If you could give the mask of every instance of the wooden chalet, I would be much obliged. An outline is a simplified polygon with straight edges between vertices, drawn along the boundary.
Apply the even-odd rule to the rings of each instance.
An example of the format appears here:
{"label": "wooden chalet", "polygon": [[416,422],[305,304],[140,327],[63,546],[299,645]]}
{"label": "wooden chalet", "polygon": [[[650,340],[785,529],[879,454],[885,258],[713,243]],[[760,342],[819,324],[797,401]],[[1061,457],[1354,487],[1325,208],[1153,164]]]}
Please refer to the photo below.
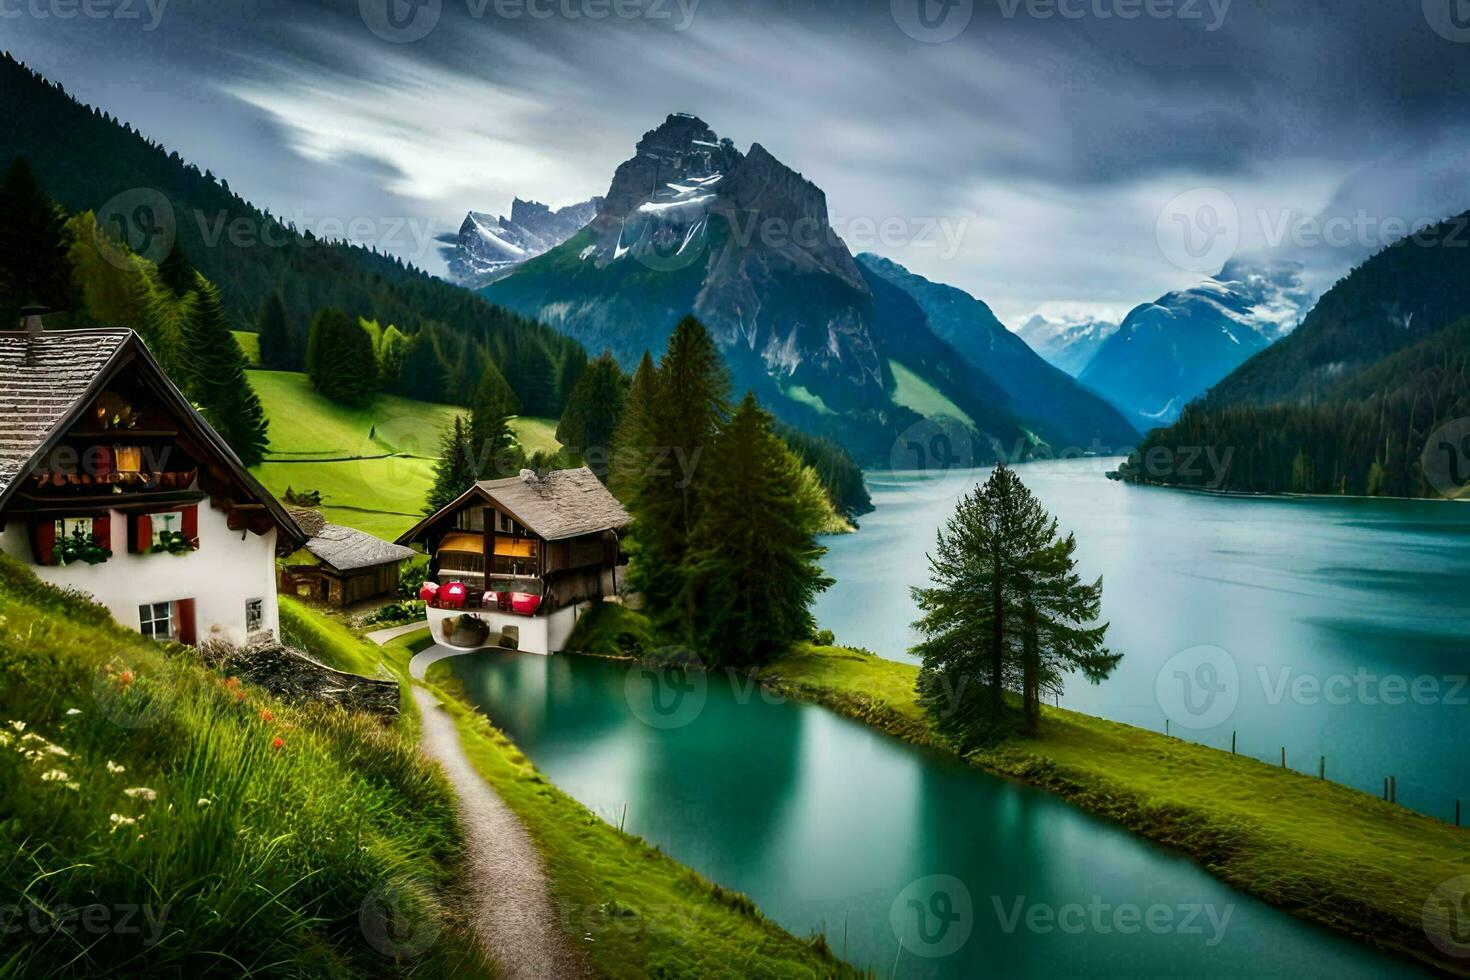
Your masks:
{"label": "wooden chalet", "polygon": [[631,522],[629,514],[590,470],[585,467],[539,474],[526,470],[516,477],[479,482],[399,538],[398,544],[419,543],[431,557],[425,596],[436,638],[464,646],[499,645],[541,654],[560,650],[585,604],[620,594],[620,567],[626,564],[619,538]]}

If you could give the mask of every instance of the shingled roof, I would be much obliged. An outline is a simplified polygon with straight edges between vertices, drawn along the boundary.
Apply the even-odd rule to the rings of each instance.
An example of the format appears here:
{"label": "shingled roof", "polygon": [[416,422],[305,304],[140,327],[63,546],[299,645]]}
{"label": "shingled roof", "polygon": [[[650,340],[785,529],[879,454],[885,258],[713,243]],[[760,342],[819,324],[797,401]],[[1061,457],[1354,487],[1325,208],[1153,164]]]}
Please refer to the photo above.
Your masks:
{"label": "shingled roof", "polygon": [[359,530],[326,522],[304,547],[320,560],[340,571],[348,571],[406,560],[415,554],[410,548],[391,543]]}
{"label": "shingled roof", "polygon": [[632,518],[590,469],[583,467],[538,474],[526,469],[519,476],[489,481],[480,481],[437,513],[425,519],[397,539],[399,543],[416,540],[423,530],[445,515],[458,510],[470,496],[477,495],[491,500],[508,512],[520,523],[545,540],[554,541],[610,530],[620,530],[632,523]]}
{"label": "shingled roof", "polygon": [[0,495],[22,474],[61,423],[71,415],[103,374],[103,370],[124,347],[131,333],[125,328],[43,333],[32,342],[25,333],[0,333]]}
{"label": "shingled roof", "polygon": [[45,331],[33,336],[24,331],[0,331],[0,506],[5,506],[23,484],[22,479],[84,413],[113,376],[126,367],[142,371],[192,436],[229,468],[244,491],[264,506],[280,533],[278,547],[288,550],[306,541],[306,536],[279,502],[248,471],[230,447],[176,387],[136,333],[121,327]]}
{"label": "shingled roof", "polygon": [[570,538],[611,529],[620,529],[631,523],[631,517],[590,469],[583,467],[540,474],[525,469],[519,476],[490,481],[478,481],[476,486],[500,504],[530,530],[548,541]]}

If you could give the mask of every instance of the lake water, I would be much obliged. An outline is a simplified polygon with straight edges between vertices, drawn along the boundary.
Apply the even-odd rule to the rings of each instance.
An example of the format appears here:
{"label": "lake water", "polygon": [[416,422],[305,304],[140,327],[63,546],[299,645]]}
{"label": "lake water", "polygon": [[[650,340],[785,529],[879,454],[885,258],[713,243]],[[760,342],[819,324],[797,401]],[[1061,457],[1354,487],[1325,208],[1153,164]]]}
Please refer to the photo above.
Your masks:
{"label": "lake water", "polygon": [[626,827],[717,882],[750,895],[765,913],[798,936],[823,930],[834,952],[882,977],[1243,976],[1379,977],[1408,974],[1412,970],[1232,891],[1191,863],[1026,786],[1004,781],[812,706],[767,702],[761,693],[721,676],[690,675],[681,699],[661,675],[602,660],[483,651],[449,661],[469,694],[554,783],[612,823],[626,819]]}
{"label": "lake water", "polygon": [[[1033,789],[998,779],[811,706],[777,703],[721,675],[689,677],[682,693],[667,677],[592,659],[481,652],[451,661],[468,692],[556,784],[613,823],[619,822],[716,881],[750,895],[768,915],[799,936],[822,929],[835,952],[883,977],[1171,975],[1385,976],[1411,970],[1234,892],[1191,863]],[[1470,507],[1408,502],[1236,499],[1126,486],[1105,480],[1106,462],[1093,460],[1021,468],[1022,478],[1077,537],[1082,572],[1104,576],[1111,645],[1127,655],[1114,677],[1099,687],[1075,683],[1061,699],[1065,706],[1156,729],[1227,748],[1233,730],[1243,751],[1311,771],[1325,753],[1329,777],[1374,791],[1393,773],[1400,802],[1440,815],[1470,791],[1462,755],[1470,730],[1462,676],[1470,605]],[[826,565],[838,584],[819,601],[818,616],[843,641],[903,660],[912,641],[910,587],[926,580],[925,552],[958,497],[988,474],[970,470],[941,479],[905,473],[869,477],[877,509],[854,535],[831,539]]]}
{"label": "lake water", "polygon": [[[1116,461],[1078,460],[1018,467],[1018,474],[1066,529],[1076,533],[1080,571],[1086,579],[1104,576],[1103,617],[1111,622],[1108,644],[1126,655],[1115,675],[1099,687],[1075,680],[1060,699],[1063,706],[1140,726],[1170,733],[1226,749],[1234,731],[1239,752],[1278,764],[1284,746],[1289,767],[1316,775],[1325,754],[1328,778],[1381,795],[1385,776],[1395,776],[1398,802],[1449,821],[1457,798],[1470,802],[1470,684],[1470,505],[1430,501],[1240,498],[1125,485],[1102,476]],[[818,600],[817,617],[840,641],[908,661],[914,608],[907,588],[927,581],[926,553],[961,495],[989,475],[981,469],[943,475],[869,474],[875,510],[856,534],[830,539],[825,566],[837,584]]]}

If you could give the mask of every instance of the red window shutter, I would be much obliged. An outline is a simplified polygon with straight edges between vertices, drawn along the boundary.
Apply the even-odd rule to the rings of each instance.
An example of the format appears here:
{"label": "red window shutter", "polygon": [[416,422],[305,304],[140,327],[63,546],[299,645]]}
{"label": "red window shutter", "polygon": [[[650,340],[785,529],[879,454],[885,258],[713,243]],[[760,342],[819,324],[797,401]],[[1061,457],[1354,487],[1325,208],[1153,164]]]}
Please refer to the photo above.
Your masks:
{"label": "red window shutter", "polygon": [[195,600],[190,598],[178,600],[174,603],[175,608],[176,630],[178,641],[188,645],[195,645],[196,638]]}
{"label": "red window shutter", "polygon": [[198,548],[198,505],[192,505],[185,508],[182,512],[182,533],[194,546]]}
{"label": "red window shutter", "polygon": [[136,554],[146,553],[151,546],[152,533],[151,516],[144,514],[139,514],[131,518],[129,522],[129,552]]}
{"label": "red window shutter", "polygon": [[33,521],[30,526],[32,548],[36,565],[50,565],[54,563],[54,552],[56,540],[56,527],[54,521]]}
{"label": "red window shutter", "polygon": [[94,517],[92,521],[92,534],[95,541],[101,548],[111,549],[111,528],[110,513],[99,517]]}

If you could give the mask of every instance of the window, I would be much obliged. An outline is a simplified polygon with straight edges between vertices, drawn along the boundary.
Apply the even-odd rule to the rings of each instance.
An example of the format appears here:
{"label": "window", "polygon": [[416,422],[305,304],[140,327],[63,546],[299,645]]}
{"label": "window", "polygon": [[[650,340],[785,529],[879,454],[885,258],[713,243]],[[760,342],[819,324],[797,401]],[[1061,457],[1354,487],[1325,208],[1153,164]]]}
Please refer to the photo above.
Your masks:
{"label": "window", "polygon": [[139,607],[140,625],[140,632],[146,637],[158,640],[170,640],[174,639],[173,606],[171,602],[145,604]]}
{"label": "window", "polygon": [[263,600],[259,598],[247,599],[245,604],[246,616],[246,634],[258,631],[263,627]]}

